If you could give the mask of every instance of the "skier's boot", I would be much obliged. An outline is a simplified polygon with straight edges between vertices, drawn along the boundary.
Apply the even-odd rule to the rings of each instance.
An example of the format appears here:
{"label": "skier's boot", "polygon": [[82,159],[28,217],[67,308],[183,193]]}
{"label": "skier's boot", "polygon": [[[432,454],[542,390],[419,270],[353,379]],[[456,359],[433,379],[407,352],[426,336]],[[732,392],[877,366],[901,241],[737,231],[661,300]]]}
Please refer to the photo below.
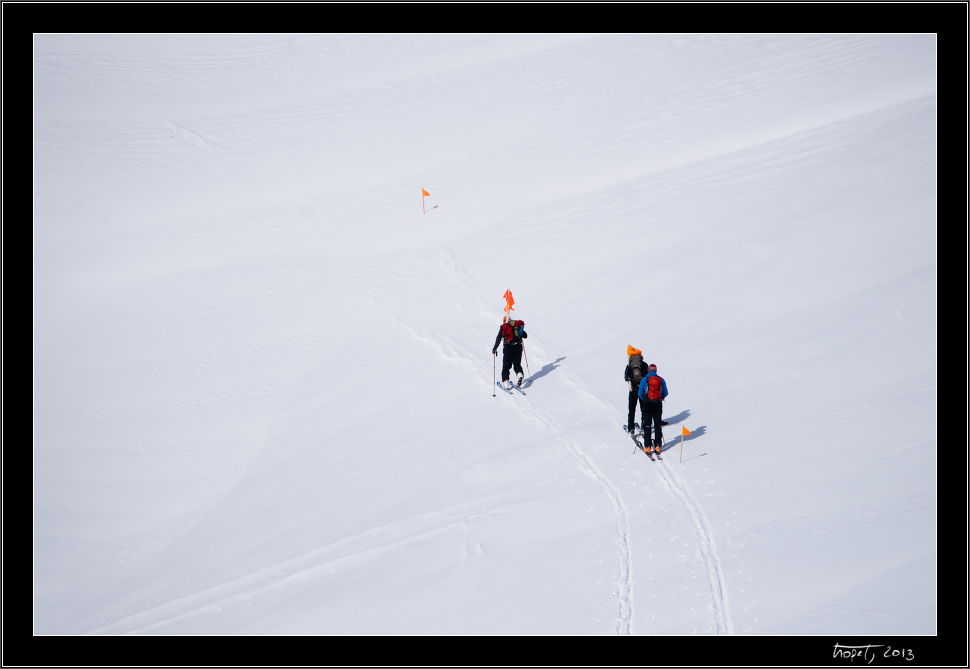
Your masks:
{"label": "skier's boot", "polygon": [[521,373],[520,372],[517,376],[517,384],[520,388],[521,387],[524,377],[525,376]]}

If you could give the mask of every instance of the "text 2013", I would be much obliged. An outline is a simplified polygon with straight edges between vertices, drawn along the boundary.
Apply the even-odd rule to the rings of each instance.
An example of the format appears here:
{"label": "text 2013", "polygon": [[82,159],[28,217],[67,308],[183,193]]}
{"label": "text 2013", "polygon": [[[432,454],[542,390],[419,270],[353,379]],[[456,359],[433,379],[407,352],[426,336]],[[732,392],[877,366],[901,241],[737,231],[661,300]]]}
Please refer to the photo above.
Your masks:
{"label": "text 2013", "polygon": [[841,644],[835,644],[833,658],[848,659],[850,662],[859,659],[867,664],[871,664],[876,658],[880,657],[890,659],[902,659],[908,661],[913,661],[915,657],[912,649],[900,648],[894,648],[891,646],[883,645],[846,646]]}

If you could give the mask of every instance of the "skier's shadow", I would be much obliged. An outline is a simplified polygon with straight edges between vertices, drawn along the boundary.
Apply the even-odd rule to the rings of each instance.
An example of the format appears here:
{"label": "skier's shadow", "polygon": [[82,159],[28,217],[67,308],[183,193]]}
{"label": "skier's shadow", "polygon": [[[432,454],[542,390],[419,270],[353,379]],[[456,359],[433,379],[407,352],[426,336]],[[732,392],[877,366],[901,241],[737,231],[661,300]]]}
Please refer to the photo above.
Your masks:
{"label": "skier's shadow", "polygon": [[667,441],[667,436],[665,433],[664,438],[665,444],[668,443],[672,444],[674,439],[678,443],[680,443],[682,438],[684,442],[691,441],[705,434],[706,426],[700,426],[689,431],[692,433],[688,435],[683,435],[682,433],[678,433],[672,437],[670,442]]}
{"label": "skier's shadow", "polygon": [[673,436],[669,436],[674,433],[668,432],[671,426],[676,424],[681,423],[689,418],[691,414],[690,410],[685,410],[673,416],[663,416],[663,420],[667,422],[664,431],[664,445],[661,451],[665,451],[677,444],[681,443],[682,438],[684,443],[704,435],[706,430],[706,426],[700,426],[690,430],[691,434],[685,435],[680,432]]}
{"label": "skier's shadow", "polygon": [[673,416],[669,417],[664,416],[663,419],[670,425],[681,422],[687,419],[690,415],[690,410],[685,410]]}
{"label": "skier's shadow", "polygon": [[[700,426],[690,430],[691,434],[683,436],[682,432],[668,438],[667,431],[664,429],[664,444],[662,448],[662,453],[670,449],[675,447],[679,444],[686,443],[706,434],[706,426]],[[674,423],[683,421],[690,415],[688,410],[667,419],[668,427]],[[707,452],[694,455],[686,459],[690,459],[707,455]]]}
{"label": "skier's shadow", "polygon": [[523,385],[524,389],[532,385],[533,381],[546,375],[551,372],[559,366],[558,363],[566,357],[564,356],[552,362],[545,365],[538,371],[530,376],[528,380]]}

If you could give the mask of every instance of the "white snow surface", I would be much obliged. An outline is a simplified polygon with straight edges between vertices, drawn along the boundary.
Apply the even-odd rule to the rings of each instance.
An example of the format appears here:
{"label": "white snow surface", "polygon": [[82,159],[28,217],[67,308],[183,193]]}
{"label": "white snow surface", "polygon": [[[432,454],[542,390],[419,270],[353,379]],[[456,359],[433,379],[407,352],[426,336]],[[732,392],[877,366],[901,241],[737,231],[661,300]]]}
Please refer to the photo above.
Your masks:
{"label": "white snow surface", "polygon": [[[419,34],[49,35],[34,37],[33,344],[33,628],[39,635],[934,635],[937,628],[937,67],[934,35],[661,34]],[[625,434],[627,345],[640,349],[668,383],[664,460],[652,463]],[[527,330],[525,395],[496,392],[492,352],[509,289]]]}

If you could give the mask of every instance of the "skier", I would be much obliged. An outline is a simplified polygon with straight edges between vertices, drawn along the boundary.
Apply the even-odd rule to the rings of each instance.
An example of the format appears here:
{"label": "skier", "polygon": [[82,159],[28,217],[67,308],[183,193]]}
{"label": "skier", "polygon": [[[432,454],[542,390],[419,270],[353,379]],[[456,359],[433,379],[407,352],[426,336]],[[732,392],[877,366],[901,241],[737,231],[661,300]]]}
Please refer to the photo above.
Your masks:
{"label": "skier", "polygon": [[[627,351],[628,359],[624,374],[624,379],[628,384],[628,412],[627,431],[633,434],[635,427],[635,417],[640,383],[642,378],[646,376],[648,372],[647,364],[643,360],[642,352],[634,347],[628,345]],[[641,420],[643,420],[642,410],[641,412]]]}
{"label": "skier", "polygon": [[657,374],[657,368],[656,364],[649,364],[648,373],[641,381],[638,394],[640,400],[642,421],[642,430],[645,449],[650,450],[651,422],[654,428],[653,451],[660,452],[662,444],[662,415],[663,401],[668,394],[667,386],[665,380]]}
{"label": "skier", "polygon": [[508,316],[504,316],[492,350],[493,356],[497,355],[497,351],[500,341],[504,342],[503,347],[503,359],[501,379],[503,388],[511,390],[510,371],[513,367],[517,377],[517,385],[521,387],[524,375],[521,363],[523,348],[523,339],[529,337],[524,329],[524,320],[513,320]]}

